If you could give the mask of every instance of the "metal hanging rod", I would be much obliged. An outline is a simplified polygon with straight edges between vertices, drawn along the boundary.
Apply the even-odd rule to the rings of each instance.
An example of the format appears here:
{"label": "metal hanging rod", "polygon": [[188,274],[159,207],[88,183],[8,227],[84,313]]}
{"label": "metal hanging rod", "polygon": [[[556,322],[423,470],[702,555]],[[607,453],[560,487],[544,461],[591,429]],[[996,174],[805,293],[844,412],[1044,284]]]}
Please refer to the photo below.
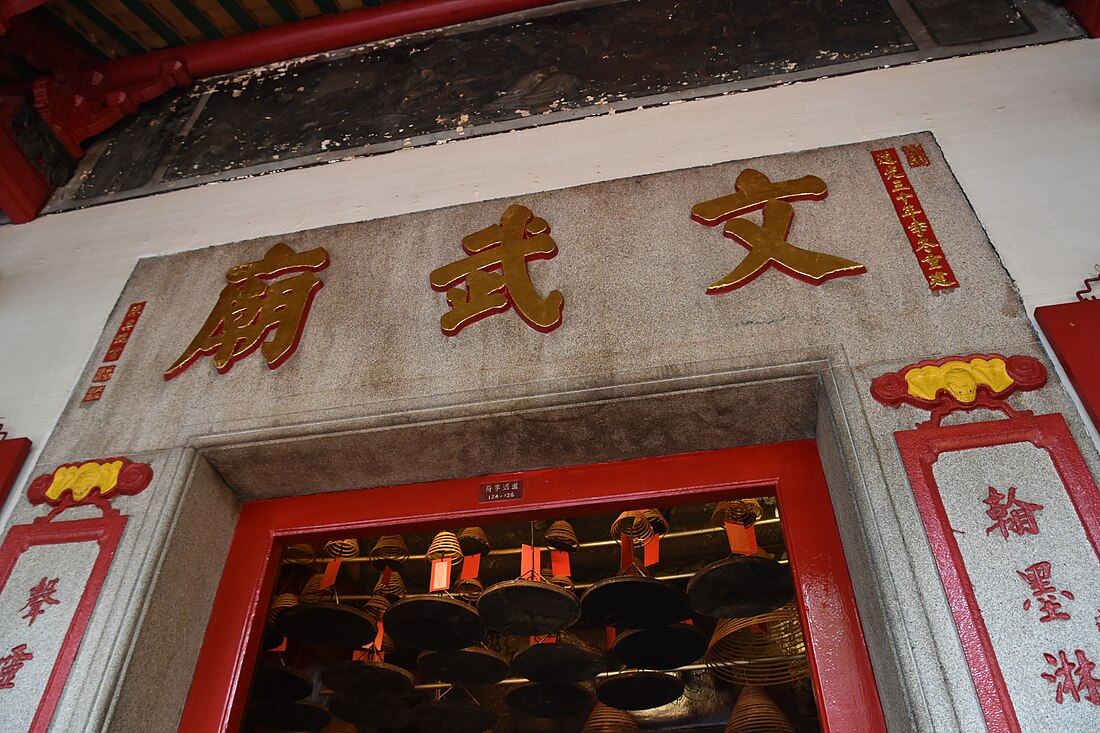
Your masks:
{"label": "metal hanging rod", "polygon": [[[676,538],[698,536],[716,533],[724,532],[724,528],[707,528],[670,532],[660,536],[662,541]],[[579,544],[579,548],[618,547],[618,540],[609,539]],[[499,549],[491,552],[492,556],[499,556],[517,554],[521,553],[521,547]],[[354,563],[373,562],[367,555],[361,555],[357,557],[342,559],[342,563]],[[781,522],[779,518],[759,520],[754,526],[761,525],[775,524]],[[425,554],[410,554],[406,560],[425,560]],[[334,558],[318,557],[315,562],[322,563],[331,563]]]}
{"label": "metal hanging rod", "polygon": [[[662,671],[669,673],[676,673],[702,671],[714,668],[741,667],[749,667],[759,664],[782,662],[793,662],[805,659],[806,653],[790,655],[767,657],[763,657],[751,660],[733,660],[711,663],[697,663],[683,666],[675,669]],[[446,689],[456,686],[452,684],[440,682],[415,685],[413,689],[419,691],[425,691]],[[512,686],[530,682],[525,678],[506,678],[494,684],[494,686]],[[600,673],[593,679],[612,677],[627,670]],[[334,694],[331,690],[322,690],[320,695],[329,695]]]}

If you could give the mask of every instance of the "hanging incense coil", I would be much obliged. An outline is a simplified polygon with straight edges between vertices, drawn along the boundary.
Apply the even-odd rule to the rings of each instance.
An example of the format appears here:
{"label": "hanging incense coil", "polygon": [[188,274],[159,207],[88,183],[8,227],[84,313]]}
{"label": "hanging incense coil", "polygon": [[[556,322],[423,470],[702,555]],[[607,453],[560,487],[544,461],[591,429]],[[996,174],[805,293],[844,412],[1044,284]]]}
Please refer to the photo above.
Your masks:
{"label": "hanging incense coil", "polygon": [[368,556],[375,568],[380,570],[388,567],[398,570],[409,557],[409,551],[402,535],[382,535],[377,541]]}
{"label": "hanging incense coil", "polygon": [[308,543],[298,543],[285,546],[283,551],[281,560],[282,564],[299,565],[307,566],[313,564],[316,558],[312,545]]}
{"label": "hanging incense coil", "polygon": [[606,626],[611,625],[628,628],[652,628],[682,621],[691,616],[691,607],[687,596],[682,590],[670,582],[638,574],[628,573],[599,581],[586,590],[580,599],[583,616],[589,623]]}
{"label": "hanging incense coil", "polygon": [[573,591],[575,588],[575,584],[569,576],[559,575],[553,575],[548,578],[548,582],[558,586],[566,590]]}
{"label": "hanging incense coil", "polygon": [[427,678],[465,687],[478,687],[496,684],[508,676],[510,665],[508,660],[500,654],[480,646],[473,646],[462,649],[450,650],[423,651],[417,658],[417,668]]}
{"label": "hanging incense coil", "polygon": [[354,724],[344,721],[333,720],[329,725],[322,729],[321,733],[358,733],[358,729]]}
{"label": "hanging incense coil", "polygon": [[430,544],[424,559],[429,563],[439,559],[451,559],[453,568],[462,564],[463,553],[457,537],[453,532],[444,530],[437,533]]}
{"label": "hanging incense coil", "polygon": [[279,615],[287,609],[298,605],[299,601],[299,597],[293,593],[284,593],[276,596],[273,600],[269,610],[267,618],[269,623],[274,623]]}
{"label": "hanging incense coil", "polygon": [[324,602],[314,603],[302,603],[283,612],[277,619],[276,628],[288,638],[297,642],[357,650],[373,642],[377,635],[377,625],[363,612],[349,605]]}
{"label": "hanging incense coil", "polygon": [[314,603],[331,600],[333,597],[333,590],[331,586],[327,588],[321,588],[325,578],[323,574],[318,573],[310,577],[299,596],[299,603]]}
{"label": "hanging incense coil", "polygon": [[469,701],[447,699],[422,703],[413,710],[414,721],[418,724],[417,730],[444,733],[481,733],[494,727],[498,720],[497,714],[489,708]]}
{"label": "hanging incense coil", "polygon": [[794,596],[794,586],[790,571],[787,567],[769,558],[750,556],[735,555],[708,565],[693,575],[687,585],[687,593],[694,611],[702,615],[717,618],[745,618],[772,611],[791,601]]}
{"label": "hanging incense coil", "polygon": [[552,549],[569,552],[574,552],[578,550],[580,544],[574,529],[568,521],[564,520],[558,520],[553,522],[544,535],[544,543]]}
{"label": "hanging incense coil", "polygon": [[383,615],[391,604],[388,598],[384,595],[376,591],[367,601],[362,607],[363,612],[367,614],[376,623],[382,619]]}
{"label": "hanging incense coil", "polygon": [[479,527],[470,527],[462,529],[457,538],[463,555],[472,555],[476,554],[483,555],[489,554],[491,548],[488,537],[484,530]]}
{"label": "hanging incense coil", "polygon": [[463,578],[458,580],[453,589],[454,595],[469,603],[475,603],[480,596],[484,591],[484,584],[477,578]]}
{"label": "hanging incense coil", "polygon": [[[722,619],[718,622],[704,657],[711,674],[725,681],[742,685],[777,685],[808,677],[809,664],[806,654],[806,647],[797,608],[791,603],[770,612],[747,618]],[[750,664],[720,664],[725,662],[753,662]]]}
{"label": "hanging incense coil", "polygon": [[659,509],[646,509],[641,511],[644,517],[649,523],[652,528],[654,533],[658,535],[664,535],[669,531],[670,525]]}
{"label": "hanging incense coil", "polygon": [[398,599],[403,598],[407,595],[407,590],[402,577],[397,571],[391,571],[389,579],[384,582],[385,577],[385,573],[380,577],[373,589],[372,594],[377,595],[382,595],[392,602]]}
{"label": "hanging incense coil", "polygon": [[538,683],[551,684],[564,684],[577,683],[592,679],[608,671],[609,663],[606,655],[601,651],[573,640],[566,640],[567,635],[563,635],[554,641],[531,644],[517,652],[512,659],[512,669],[514,674]]}
{"label": "hanging incense coil", "polygon": [[712,514],[711,521],[713,526],[722,527],[727,521],[747,527],[751,526],[761,519],[763,515],[763,507],[757,499],[746,499],[720,502]]}
{"label": "hanging incense coil", "polygon": [[359,556],[359,544],[357,540],[352,538],[327,541],[323,546],[323,550],[331,557],[345,559],[353,558]]}
{"label": "hanging incense coil", "polygon": [[505,634],[528,636],[554,633],[574,624],[580,618],[580,606],[575,593],[544,581],[517,579],[494,584],[479,597],[476,607],[482,619],[490,628]]}
{"label": "hanging incense coil", "polygon": [[668,704],[680,698],[686,689],[683,682],[677,675],[654,671],[628,671],[599,679],[596,688],[596,695],[601,702],[610,707],[628,710],[646,710]]}
{"label": "hanging incense coil", "polygon": [[620,514],[611,527],[610,533],[612,538],[621,543],[624,537],[629,537],[635,546],[640,547],[647,543],[655,534],[652,526],[642,511],[628,511]]}
{"label": "hanging incense coil", "polygon": [[294,701],[307,698],[312,694],[314,685],[311,677],[303,672],[291,667],[265,663],[260,663],[257,667],[253,680],[251,699],[255,701]]}
{"label": "hanging incense coil", "polygon": [[582,733],[635,733],[640,730],[637,721],[631,713],[606,706],[602,703],[597,703],[583,728]]}
{"label": "hanging incense coil", "polygon": [[795,728],[770,697],[759,687],[746,685],[742,689],[734,706],[729,720],[724,733],[795,733]]}
{"label": "hanging incense coil", "polygon": [[395,643],[389,634],[383,633],[379,649],[377,650],[383,653],[389,653],[395,651],[396,647]]}

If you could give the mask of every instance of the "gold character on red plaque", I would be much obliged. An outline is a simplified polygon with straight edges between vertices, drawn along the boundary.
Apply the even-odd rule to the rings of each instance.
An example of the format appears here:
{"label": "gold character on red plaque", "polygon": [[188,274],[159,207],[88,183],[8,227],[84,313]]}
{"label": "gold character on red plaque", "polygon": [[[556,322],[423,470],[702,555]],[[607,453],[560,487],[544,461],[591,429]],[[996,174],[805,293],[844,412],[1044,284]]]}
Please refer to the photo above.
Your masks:
{"label": "gold character on red plaque", "polygon": [[[826,183],[816,176],[773,182],[767,176],[753,169],[746,169],[735,180],[736,193],[700,203],[692,207],[692,219],[707,226],[714,226],[725,222],[724,234],[748,249],[749,253],[733,271],[707,288],[707,294],[723,293],[743,286],[772,266],[794,277],[816,285],[830,278],[864,273],[867,269],[860,263],[833,255],[804,249],[791,244],[787,239],[794,217],[794,209],[789,202],[824,199],[828,194]],[[740,216],[763,209],[763,218],[761,226]]]}
{"label": "gold character on red plaque", "polygon": [[[235,362],[261,347],[269,368],[275,369],[289,358],[297,348],[313,298],[324,283],[314,274],[329,265],[328,253],[322,247],[298,253],[283,243],[277,243],[260,260],[231,268],[226,274],[227,285],[223,289],[213,310],[192,342],[164,375],[165,381],[176,377],[202,356],[212,355],[217,372],[225,374]],[[299,273],[279,280],[274,279],[291,273]]]}
{"label": "gold character on red plaque", "polygon": [[432,289],[445,293],[451,309],[439,319],[444,335],[452,336],[472,322],[513,307],[523,320],[534,329],[545,332],[551,331],[561,325],[564,299],[560,291],[555,290],[543,299],[533,285],[528,268],[528,261],[555,257],[558,250],[547,222],[524,206],[513,204],[507,208],[499,222],[463,238],[462,247],[469,256],[434,270],[429,276]]}

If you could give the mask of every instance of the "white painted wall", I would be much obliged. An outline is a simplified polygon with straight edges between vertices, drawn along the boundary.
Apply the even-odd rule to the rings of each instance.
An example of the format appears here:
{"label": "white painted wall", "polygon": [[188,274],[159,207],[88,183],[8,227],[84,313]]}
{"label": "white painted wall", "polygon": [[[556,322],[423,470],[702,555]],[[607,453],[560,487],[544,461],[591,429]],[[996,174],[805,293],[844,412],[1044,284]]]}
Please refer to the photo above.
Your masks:
{"label": "white painted wall", "polygon": [[15,436],[28,436],[41,448],[73,388],[83,367],[135,261],[142,256],[180,251],[238,240],[615,178],[926,130],[933,131],[1029,308],[1071,300],[1100,258],[1100,207],[1095,204],[1100,180],[1100,39],[1076,41],[892,68],[579,121],[196,188],[85,210],[50,215],[30,224],[0,228],[0,419]]}

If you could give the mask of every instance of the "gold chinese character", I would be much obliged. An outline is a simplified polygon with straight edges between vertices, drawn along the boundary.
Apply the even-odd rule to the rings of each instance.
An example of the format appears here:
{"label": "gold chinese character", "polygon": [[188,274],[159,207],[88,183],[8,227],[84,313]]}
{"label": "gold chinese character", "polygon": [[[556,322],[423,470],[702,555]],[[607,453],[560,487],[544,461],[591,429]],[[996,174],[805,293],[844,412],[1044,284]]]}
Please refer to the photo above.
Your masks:
{"label": "gold chinese character", "polygon": [[940,262],[943,260],[943,256],[937,255],[928,255],[919,261],[929,266],[929,269],[935,270],[941,268]]}
{"label": "gold chinese character", "polygon": [[873,151],[872,154],[874,159],[877,164],[887,164],[894,163],[895,159],[893,150],[880,150],[878,151]]}
{"label": "gold chinese character", "polygon": [[[550,227],[544,219],[534,216],[528,207],[512,204],[502,215],[500,222],[465,237],[461,244],[469,256],[434,270],[430,275],[431,287],[445,293],[451,309],[440,318],[443,333],[452,337],[472,321],[507,310],[511,305],[527,324],[539,331],[549,332],[561,325],[564,299],[560,291],[554,290],[544,299],[536,291],[527,268],[529,260],[553,258],[557,253],[557,245],[550,235]],[[465,279],[465,288],[455,285]]]}
{"label": "gold chinese character", "polygon": [[[313,297],[324,283],[312,273],[325,269],[329,263],[328,253],[321,247],[297,254],[286,244],[278,243],[267,252],[262,260],[231,268],[226,274],[227,286],[222,290],[218,302],[195,338],[179,358],[165,373],[164,378],[169,380],[179,375],[201,356],[212,355],[217,372],[226,374],[235,362],[260,347],[270,369],[275,369],[293,354],[297,347]],[[263,282],[290,273],[301,273],[272,283]],[[272,337],[264,343],[265,337],[273,331]]]}
{"label": "gold chinese character", "polygon": [[892,180],[889,190],[892,193],[907,191],[911,191],[904,178],[898,177]]}
{"label": "gold chinese character", "polygon": [[912,167],[922,167],[929,166],[930,162],[921,144],[904,145],[902,148],[906,156],[908,164]]}
{"label": "gold chinese character", "polygon": [[934,287],[945,288],[957,286],[957,282],[953,280],[950,280],[945,271],[942,270],[928,274],[928,281],[930,285]]}
{"label": "gold chinese character", "polygon": [[900,218],[914,218],[923,215],[923,211],[918,207],[907,203],[898,214]]}
{"label": "gold chinese character", "polygon": [[[794,217],[794,210],[789,201],[820,200],[827,196],[827,186],[819,177],[811,176],[772,183],[763,173],[747,168],[735,180],[736,193],[697,204],[692,209],[692,218],[707,226],[714,226],[725,221],[724,234],[750,250],[749,254],[732,272],[706,289],[709,294],[722,293],[745,285],[773,264],[786,274],[818,284],[829,278],[864,273],[866,268],[862,264],[833,255],[803,249],[790,244],[786,239]],[[734,218],[763,208],[763,225],[758,225],[746,219]]]}
{"label": "gold chinese character", "polygon": [[924,252],[926,253],[935,251],[939,249],[939,245],[936,243],[924,237],[920,237],[914,247],[914,251],[918,253]]}
{"label": "gold chinese character", "polygon": [[913,220],[905,227],[908,232],[919,238],[923,238],[923,235],[930,229],[930,225],[926,222],[917,220]]}

